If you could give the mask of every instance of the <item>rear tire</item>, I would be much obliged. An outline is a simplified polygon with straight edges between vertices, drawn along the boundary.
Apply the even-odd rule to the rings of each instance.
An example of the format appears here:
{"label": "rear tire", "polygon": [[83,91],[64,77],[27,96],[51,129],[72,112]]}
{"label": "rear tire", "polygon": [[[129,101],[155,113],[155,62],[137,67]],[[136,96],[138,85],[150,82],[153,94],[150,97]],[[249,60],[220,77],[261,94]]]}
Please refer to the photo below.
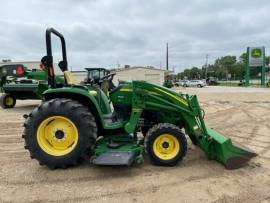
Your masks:
{"label": "rear tire", "polygon": [[146,151],[149,155],[151,160],[155,165],[168,166],[175,166],[178,162],[182,160],[186,153],[187,149],[187,141],[185,136],[177,126],[167,123],[161,123],[154,126],[147,132],[145,139],[145,147]]}
{"label": "rear tire", "polygon": [[16,99],[13,95],[9,94],[3,94],[0,98],[0,105],[3,109],[12,108],[16,105]]}
{"label": "rear tire", "polygon": [[29,150],[31,158],[37,159],[41,165],[45,165],[52,169],[59,168],[67,168],[67,167],[79,164],[83,158],[88,157],[93,151],[97,135],[97,127],[94,116],[89,111],[87,107],[76,101],[69,99],[57,98],[42,103],[31,112],[24,124],[24,130],[23,137],[25,140],[25,148]]}

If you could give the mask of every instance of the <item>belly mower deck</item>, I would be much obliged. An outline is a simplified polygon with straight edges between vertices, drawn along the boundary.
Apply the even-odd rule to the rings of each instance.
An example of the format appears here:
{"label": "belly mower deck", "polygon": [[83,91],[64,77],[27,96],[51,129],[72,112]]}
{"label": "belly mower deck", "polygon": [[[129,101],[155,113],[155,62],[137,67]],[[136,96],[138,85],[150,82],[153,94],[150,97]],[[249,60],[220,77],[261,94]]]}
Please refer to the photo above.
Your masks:
{"label": "belly mower deck", "polygon": [[143,140],[141,140],[136,137],[135,138],[131,136],[127,135],[114,135],[116,136],[105,137],[107,138],[102,137],[101,139],[97,140],[94,159],[93,157],[92,162],[92,163],[96,165],[120,165],[129,166],[133,164],[135,162],[139,163],[143,162],[142,152],[144,148],[143,144]]}
{"label": "belly mower deck", "polygon": [[118,151],[110,150],[112,151],[108,151],[94,158],[92,163],[96,165],[120,165],[129,166],[134,162],[136,157],[134,153],[131,151]]}

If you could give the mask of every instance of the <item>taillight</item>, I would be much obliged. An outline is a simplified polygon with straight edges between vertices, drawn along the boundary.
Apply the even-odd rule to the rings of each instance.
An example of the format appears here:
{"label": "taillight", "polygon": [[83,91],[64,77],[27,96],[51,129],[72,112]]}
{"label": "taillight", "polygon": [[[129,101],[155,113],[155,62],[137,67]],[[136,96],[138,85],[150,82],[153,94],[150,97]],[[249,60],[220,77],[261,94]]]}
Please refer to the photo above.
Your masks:
{"label": "taillight", "polygon": [[24,70],[22,66],[17,66],[16,69],[16,74],[20,76],[24,74]]}
{"label": "taillight", "polygon": [[45,70],[45,66],[41,63],[40,64],[40,69]]}

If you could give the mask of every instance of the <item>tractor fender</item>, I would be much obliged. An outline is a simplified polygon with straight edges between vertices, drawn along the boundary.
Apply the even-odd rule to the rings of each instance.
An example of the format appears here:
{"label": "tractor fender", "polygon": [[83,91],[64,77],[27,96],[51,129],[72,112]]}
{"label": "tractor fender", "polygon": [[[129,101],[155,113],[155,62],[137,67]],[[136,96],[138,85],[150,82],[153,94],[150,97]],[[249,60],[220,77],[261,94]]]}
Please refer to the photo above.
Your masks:
{"label": "tractor fender", "polygon": [[71,87],[65,87],[53,89],[46,90],[43,94],[44,98],[45,101],[56,98],[70,98],[70,99],[79,101],[79,102],[88,107],[95,117],[98,127],[99,128],[104,127],[104,122],[102,118],[102,112],[94,96],[90,94],[88,89],[86,88],[79,87],[73,86],[69,86]]}

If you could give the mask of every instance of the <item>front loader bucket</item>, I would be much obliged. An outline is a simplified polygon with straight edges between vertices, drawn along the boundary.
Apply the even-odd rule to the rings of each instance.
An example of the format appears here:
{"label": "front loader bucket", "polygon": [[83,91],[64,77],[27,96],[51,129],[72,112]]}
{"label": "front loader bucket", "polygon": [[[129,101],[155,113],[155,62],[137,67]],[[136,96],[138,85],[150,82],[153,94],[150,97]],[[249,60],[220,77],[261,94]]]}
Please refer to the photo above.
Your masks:
{"label": "front loader bucket", "polygon": [[206,127],[208,136],[210,137],[211,141],[211,146],[209,149],[208,154],[210,159],[214,159],[224,164],[227,169],[235,169],[239,168],[243,166],[253,157],[257,156],[257,154],[251,150],[245,147],[238,144],[233,144],[231,140],[231,139],[226,137],[214,130],[210,128]]}

